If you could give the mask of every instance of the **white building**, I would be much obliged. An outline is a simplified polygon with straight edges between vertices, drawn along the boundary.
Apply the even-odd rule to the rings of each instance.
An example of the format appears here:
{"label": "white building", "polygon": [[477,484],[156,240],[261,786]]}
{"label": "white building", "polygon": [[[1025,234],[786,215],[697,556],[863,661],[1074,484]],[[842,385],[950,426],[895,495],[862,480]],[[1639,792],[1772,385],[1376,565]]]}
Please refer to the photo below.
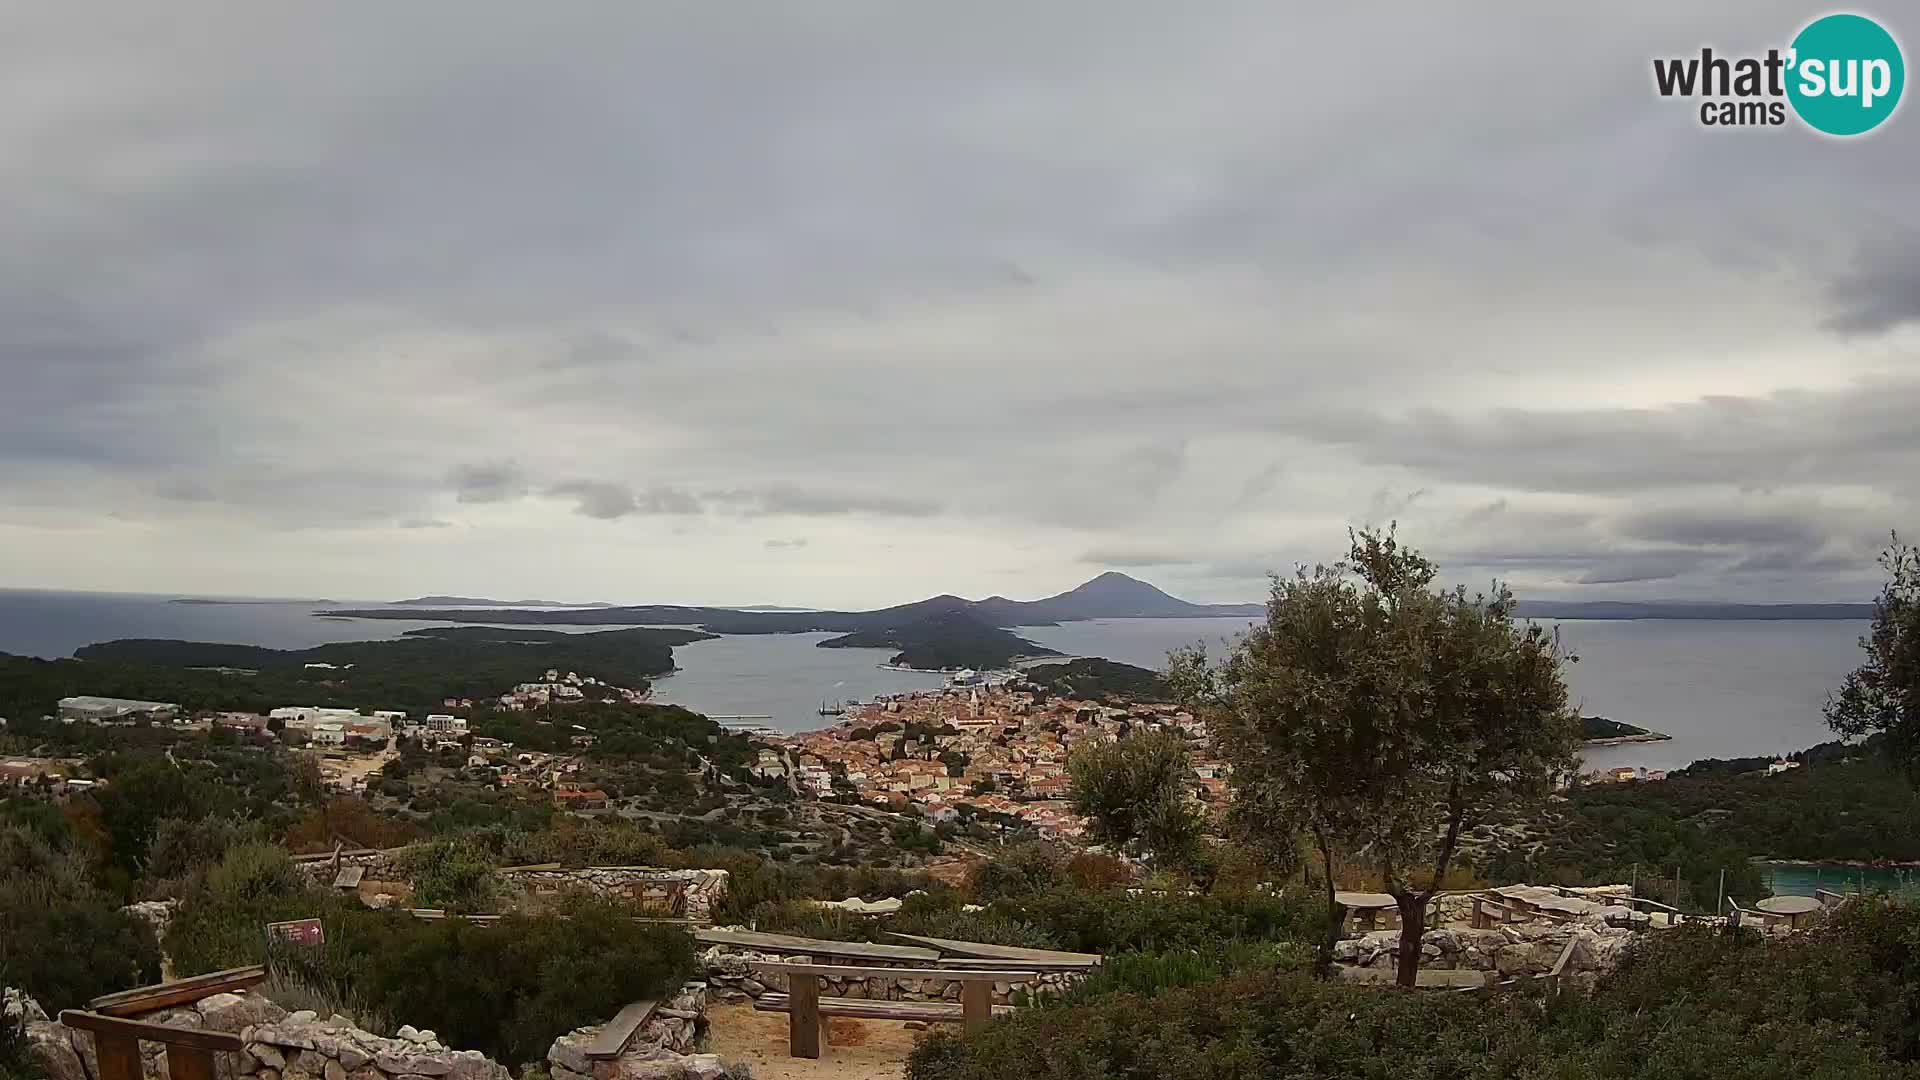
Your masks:
{"label": "white building", "polygon": [[312,742],[318,745],[338,746],[344,743],[347,733],[345,723],[337,721],[318,721],[310,724],[307,728],[307,733]]}

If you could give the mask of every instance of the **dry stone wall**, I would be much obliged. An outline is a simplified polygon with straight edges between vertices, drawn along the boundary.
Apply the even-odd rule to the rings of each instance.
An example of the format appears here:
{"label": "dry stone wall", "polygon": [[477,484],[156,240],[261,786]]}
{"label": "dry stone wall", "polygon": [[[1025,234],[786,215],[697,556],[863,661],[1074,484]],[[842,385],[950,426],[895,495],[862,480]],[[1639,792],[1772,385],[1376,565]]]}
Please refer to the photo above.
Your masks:
{"label": "dry stone wall", "polygon": [[[570,868],[543,866],[500,868],[495,875],[506,888],[528,897],[550,896],[571,890],[630,900],[663,910],[679,896],[679,914],[700,924],[710,923],[714,909],[726,894],[729,873],[721,869],[670,869],[651,867],[600,867]],[[409,858],[415,847],[393,849],[344,851],[337,855],[303,856],[295,864],[320,885],[331,885],[338,868],[359,867],[367,881],[410,882]]]}
{"label": "dry stone wall", "polygon": [[[762,952],[730,946],[713,946],[701,954],[711,1000],[722,1003],[740,1003],[756,999],[767,992],[786,993],[789,987],[785,975],[753,971],[753,963],[814,963],[817,959],[808,955]],[[822,996],[891,1001],[959,1002],[963,983],[956,980],[932,978],[849,977],[823,979]],[[991,995],[995,1004],[1011,1004],[1018,996],[1062,991],[1083,976],[1076,973],[1044,973],[1039,980],[994,982]],[[863,962],[862,967],[926,967],[922,965]],[[819,957],[818,963],[832,963],[831,958]]]}
{"label": "dry stone wall", "polygon": [[[1427,931],[1423,939],[1421,968],[1435,970],[1461,969],[1494,972],[1503,977],[1545,974],[1552,969],[1569,941],[1580,940],[1573,974],[1610,970],[1627,944],[1636,936],[1633,931],[1618,927],[1541,922],[1505,925],[1487,929],[1445,928]],[[1400,931],[1393,929],[1377,931],[1336,943],[1334,956],[1337,963],[1360,968],[1392,969],[1396,963]]]}

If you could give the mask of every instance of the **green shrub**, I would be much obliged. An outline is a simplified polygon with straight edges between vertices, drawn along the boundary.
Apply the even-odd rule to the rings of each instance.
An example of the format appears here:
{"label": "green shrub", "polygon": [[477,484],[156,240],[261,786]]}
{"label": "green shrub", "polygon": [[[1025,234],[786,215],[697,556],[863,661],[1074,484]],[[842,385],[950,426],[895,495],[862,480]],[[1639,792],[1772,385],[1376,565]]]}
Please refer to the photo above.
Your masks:
{"label": "green shrub", "polygon": [[494,857],[473,838],[461,837],[427,844],[410,855],[408,871],[412,880],[416,905],[477,912],[492,911],[498,905],[499,888],[494,873]]}
{"label": "green shrub", "polygon": [[1036,927],[1063,949],[1106,954],[1131,950],[1215,949],[1232,940],[1277,941],[1309,938],[1317,919],[1312,902],[1303,897],[1279,897],[1256,891],[1197,894],[1124,890],[1088,891],[1071,887],[1058,887],[1018,899],[1002,899],[987,906],[992,917]]}
{"label": "green shrub", "polygon": [[1010,846],[1001,854],[976,868],[970,882],[970,887],[976,899],[983,903],[996,899],[1024,897],[1068,884],[1070,880],[1068,854],[1054,845],[1041,842],[1028,842]]}
{"label": "green shrub", "polygon": [[92,883],[85,860],[76,852],[56,849],[39,834],[16,827],[0,829],[0,985],[21,988],[50,1010],[80,1006],[94,996],[157,980],[159,951],[147,928],[120,911],[117,899]]}
{"label": "green shrub", "polygon": [[219,862],[229,850],[243,843],[263,841],[263,830],[256,824],[242,822],[234,818],[211,816],[193,820],[170,818],[157,822],[142,870],[159,892],[178,893],[192,876]]}

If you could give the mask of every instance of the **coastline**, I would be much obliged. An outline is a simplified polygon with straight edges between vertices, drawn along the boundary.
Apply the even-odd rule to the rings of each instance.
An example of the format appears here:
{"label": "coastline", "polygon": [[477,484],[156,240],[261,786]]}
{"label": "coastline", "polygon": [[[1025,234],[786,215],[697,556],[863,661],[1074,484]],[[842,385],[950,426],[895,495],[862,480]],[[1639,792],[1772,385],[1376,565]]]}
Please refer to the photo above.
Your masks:
{"label": "coastline", "polygon": [[1650,731],[1632,735],[1614,736],[1583,740],[1583,746],[1599,747],[1671,741],[1672,735]]}

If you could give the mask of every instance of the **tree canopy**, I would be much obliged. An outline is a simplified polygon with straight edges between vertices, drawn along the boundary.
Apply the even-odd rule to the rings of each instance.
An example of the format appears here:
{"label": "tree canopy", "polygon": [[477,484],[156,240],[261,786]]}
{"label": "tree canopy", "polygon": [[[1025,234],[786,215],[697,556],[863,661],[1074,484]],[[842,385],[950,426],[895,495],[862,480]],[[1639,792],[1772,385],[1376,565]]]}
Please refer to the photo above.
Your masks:
{"label": "tree canopy", "polygon": [[1126,737],[1112,743],[1094,742],[1075,749],[1067,761],[1074,810],[1088,819],[1090,836],[1121,849],[1137,845],[1163,858],[1180,859],[1190,852],[1204,825],[1202,813],[1189,796],[1193,774],[1184,740],[1172,733],[1152,733]]}
{"label": "tree canopy", "polygon": [[1217,744],[1233,767],[1234,824],[1252,840],[1307,835],[1325,862],[1330,935],[1334,932],[1333,867],[1342,858],[1357,859],[1376,869],[1402,910],[1401,981],[1410,984],[1417,968],[1424,908],[1451,864],[1462,829],[1494,804],[1541,798],[1573,767],[1580,730],[1561,675],[1562,652],[1557,636],[1539,625],[1516,623],[1512,593],[1497,583],[1488,594],[1434,589],[1435,565],[1385,530],[1351,533],[1348,559],[1274,580],[1266,619],[1237,641],[1222,664],[1211,664],[1201,648],[1174,654],[1170,674],[1209,715]]}
{"label": "tree canopy", "polygon": [[1840,690],[1826,703],[1825,714],[1831,727],[1844,736],[1861,737],[1884,732],[1887,752],[1915,784],[1920,784],[1920,549],[1901,542],[1896,534],[1879,560],[1889,577],[1875,603],[1870,631],[1859,640],[1867,660],[1847,676]]}

